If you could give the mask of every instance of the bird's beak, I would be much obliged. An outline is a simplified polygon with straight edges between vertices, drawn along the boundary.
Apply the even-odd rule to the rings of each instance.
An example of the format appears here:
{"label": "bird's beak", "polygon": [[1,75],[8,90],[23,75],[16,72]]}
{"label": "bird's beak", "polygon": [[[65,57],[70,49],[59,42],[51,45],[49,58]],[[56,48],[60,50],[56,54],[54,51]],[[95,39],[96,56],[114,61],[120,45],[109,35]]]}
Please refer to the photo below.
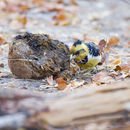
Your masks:
{"label": "bird's beak", "polygon": [[76,58],[76,55],[71,54],[70,57],[70,61],[71,61]]}

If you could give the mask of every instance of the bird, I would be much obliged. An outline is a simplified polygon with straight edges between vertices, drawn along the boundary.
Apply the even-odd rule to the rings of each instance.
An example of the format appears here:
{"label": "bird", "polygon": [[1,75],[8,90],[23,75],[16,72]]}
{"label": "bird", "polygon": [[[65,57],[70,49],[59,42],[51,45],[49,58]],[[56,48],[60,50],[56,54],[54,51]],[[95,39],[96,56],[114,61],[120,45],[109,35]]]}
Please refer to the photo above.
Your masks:
{"label": "bird", "polygon": [[100,50],[96,44],[92,42],[85,43],[79,40],[75,42],[74,43],[71,47],[70,50],[70,61],[74,60],[79,67],[83,69],[89,70],[93,70],[101,60],[101,55]]}

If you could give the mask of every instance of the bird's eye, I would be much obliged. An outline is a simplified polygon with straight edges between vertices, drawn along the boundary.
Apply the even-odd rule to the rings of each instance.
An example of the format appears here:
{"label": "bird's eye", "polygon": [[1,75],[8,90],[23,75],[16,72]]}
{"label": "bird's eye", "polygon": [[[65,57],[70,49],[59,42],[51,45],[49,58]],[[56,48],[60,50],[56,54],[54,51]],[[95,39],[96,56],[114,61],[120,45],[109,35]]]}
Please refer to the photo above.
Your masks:
{"label": "bird's eye", "polygon": [[79,55],[81,51],[82,52],[86,52],[84,51],[86,50],[82,49],[80,50],[75,53],[75,55]]}
{"label": "bird's eye", "polygon": [[80,51],[78,51],[74,54],[76,55],[79,55]]}

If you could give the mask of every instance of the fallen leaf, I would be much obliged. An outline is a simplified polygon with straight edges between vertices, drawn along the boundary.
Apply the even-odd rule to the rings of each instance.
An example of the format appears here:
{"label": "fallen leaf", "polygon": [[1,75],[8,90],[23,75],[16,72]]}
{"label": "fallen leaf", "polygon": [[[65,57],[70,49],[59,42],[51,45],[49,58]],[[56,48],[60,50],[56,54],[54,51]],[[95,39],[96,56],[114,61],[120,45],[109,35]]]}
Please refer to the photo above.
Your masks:
{"label": "fallen leaf", "polygon": [[115,81],[111,76],[109,76],[107,71],[104,70],[100,72],[93,76],[92,81],[97,83],[100,84],[101,83],[102,84],[107,83],[105,84],[110,83],[111,83]]}
{"label": "fallen leaf", "polygon": [[2,37],[0,35],[0,44],[2,44],[6,42],[6,40]]}
{"label": "fallen leaf", "polygon": [[106,47],[107,43],[103,38],[101,41],[100,39],[98,46],[101,52],[104,52],[104,48]]}
{"label": "fallen leaf", "polygon": [[3,63],[2,63],[0,63],[0,67],[2,67],[3,69],[4,65]]}
{"label": "fallen leaf", "polygon": [[117,46],[120,40],[118,37],[111,37],[108,42],[107,45],[110,46]]}
{"label": "fallen leaf", "polygon": [[63,0],[58,0],[57,3],[63,3]]}
{"label": "fallen leaf", "polygon": [[130,71],[130,64],[121,64],[120,66],[123,71]]}
{"label": "fallen leaf", "polygon": [[9,87],[11,88],[15,88],[15,85],[14,84],[10,84]]}
{"label": "fallen leaf", "polygon": [[57,90],[61,90],[65,89],[68,84],[63,78],[57,78],[56,81],[58,84],[57,88],[59,89]]}
{"label": "fallen leaf", "polygon": [[122,62],[119,60],[117,60],[113,63],[116,65],[120,64]]}
{"label": "fallen leaf", "polygon": [[21,11],[24,12],[28,10],[30,8],[26,5],[24,5],[20,3],[19,5],[18,3],[19,8],[21,8]]}
{"label": "fallen leaf", "polygon": [[86,81],[81,79],[82,80],[75,80],[70,83],[73,88],[78,88],[83,86],[84,85],[88,84]]}
{"label": "fallen leaf", "polygon": [[118,77],[118,73],[114,71],[110,73],[107,75],[114,77],[114,78]]}
{"label": "fallen leaf", "polygon": [[27,86],[23,86],[22,89],[28,89],[28,87]]}
{"label": "fallen leaf", "polygon": [[71,2],[72,4],[77,6],[78,5],[76,1],[75,0],[71,0]]}
{"label": "fallen leaf", "polygon": [[8,75],[4,73],[0,73],[0,78],[6,76]]}
{"label": "fallen leaf", "polygon": [[50,86],[53,86],[54,82],[52,74],[51,76],[47,77],[47,81]]}
{"label": "fallen leaf", "polygon": [[41,0],[33,0],[34,4],[37,4],[41,6],[42,4],[43,6],[43,2],[45,1]]}
{"label": "fallen leaf", "polygon": [[56,25],[65,26],[74,25],[80,22],[81,21],[77,18],[76,17],[75,13],[72,13],[68,11],[59,11],[53,18],[54,22],[54,25],[58,26]]}
{"label": "fallen leaf", "polygon": [[121,71],[121,68],[118,64],[114,70],[117,71]]}
{"label": "fallen leaf", "polygon": [[5,5],[7,5],[1,9],[4,11],[8,11],[6,12],[12,13],[17,12],[22,13],[30,8],[26,5],[18,2],[19,3],[5,1]]}
{"label": "fallen leaf", "polygon": [[27,19],[24,15],[24,17],[18,17],[17,20],[22,23],[24,27],[25,27],[27,23]]}

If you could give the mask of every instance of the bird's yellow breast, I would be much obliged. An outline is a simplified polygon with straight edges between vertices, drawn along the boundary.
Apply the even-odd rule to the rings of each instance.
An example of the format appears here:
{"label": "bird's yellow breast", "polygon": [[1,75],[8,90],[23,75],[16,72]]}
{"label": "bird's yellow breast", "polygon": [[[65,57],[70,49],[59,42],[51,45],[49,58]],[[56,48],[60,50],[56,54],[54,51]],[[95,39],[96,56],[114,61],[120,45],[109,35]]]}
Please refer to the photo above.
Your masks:
{"label": "bird's yellow breast", "polygon": [[95,57],[90,59],[89,59],[87,63],[83,64],[76,63],[79,64],[77,65],[84,69],[86,69],[90,70],[94,68],[100,61],[100,57],[95,58],[97,57]]}
{"label": "bird's yellow breast", "polygon": [[79,66],[84,69],[93,69],[101,60],[100,51],[98,47],[95,43],[92,42],[88,43],[84,43],[79,40],[75,42],[70,49],[70,53],[71,53],[74,60],[78,65]]}

